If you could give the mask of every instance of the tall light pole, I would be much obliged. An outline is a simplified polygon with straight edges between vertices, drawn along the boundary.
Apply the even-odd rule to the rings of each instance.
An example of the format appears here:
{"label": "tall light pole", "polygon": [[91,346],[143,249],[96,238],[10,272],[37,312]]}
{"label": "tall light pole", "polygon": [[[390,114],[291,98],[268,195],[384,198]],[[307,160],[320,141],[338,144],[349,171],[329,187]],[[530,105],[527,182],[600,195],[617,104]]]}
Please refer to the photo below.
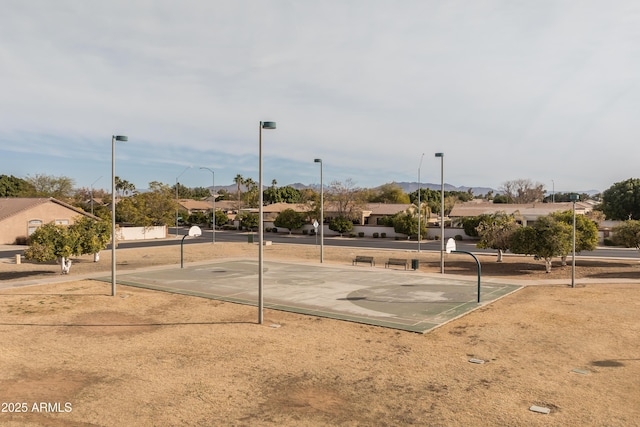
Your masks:
{"label": "tall light pole", "polygon": [[320,164],[320,185],[321,189],[320,194],[320,203],[321,207],[320,214],[320,263],[323,263],[323,239],[324,231],[323,233],[324,227],[324,214],[323,191],[323,164],[322,159],[317,158],[313,161]]}
{"label": "tall light pole", "polygon": [[176,178],[176,204],[177,202],[176,211],[176,236],[177,238],[179,234],[178,231],[178,225],[179,205],[179,198],[178,187],[179,183],[178,181],[181,176],[189,169],[191,168],[191,166],[187,166]]}
{"label": "tall light pole", "polygon": [[420,173],[422,162],[424,157],[424,153],[422,153],[422,154],[418,169],[418,252],[422,251],[421,250],[421,245],[420,247],[421,241],[421,182]]}
{"label": "tall light pole", "polygon": [[441,273],[444,274],[444,255],[445,251],[444,232],[444,153],[435,153],[435,157],[439,157],[441,160],[441,217],[440,221],[441,229],[441,234],[440,238],[441,242],[441,259],[440,263],[441,267]]}
{"label": "tall light pole", "polygon": [[94,215],[94,209],[93,190],[93,185],[103,177],[101,176],[93,182],[90,187],[90,196],[91,210],[91,214]]}
{"label": "tall light pole", "polygon": [[262,129],[276,129],[276,122],[264,122],[260,121],[259,126],[259,188],[259,216],[258,233],[259,255],[259,270],[258,274],[259,278],[258,289],[258,323],[263,324],[263,247],[264,243],[263,240],[264,235],[263,224],[263,167],[262,144]]}
{"label": "tall light pole", "polygon": [[119,136],[112,135],[112,161],[111,194],[112,198],[111,205],[111,217],[112,221],[111,234],[111,252],[112,264],[111,268],[112,278],[112,296],[116,296],[116,231],[115,208],[116,204],[115,187],[115,141],[128,142],[128,136],[117,135]]}
{"label": "tall light pole", "polygon": [[571,194],[570,199],[573,203],[573,219],[572,242],[572,269],[571,284],[572,288],[575,288],[575,264],[576,242],[576,203],[579,199],[579,195],[575,194]]}
{"label": "tall light pole", "polygon": [[215,174],[213,170],[209,168],[205,167],[200,167],[201,170],[207,170],[211,172],[212,174],[212,229],[212,242],[214,245],[215,241],[215,228],[216,224],[215,213],[215,200],[216,196],[215,189]]}

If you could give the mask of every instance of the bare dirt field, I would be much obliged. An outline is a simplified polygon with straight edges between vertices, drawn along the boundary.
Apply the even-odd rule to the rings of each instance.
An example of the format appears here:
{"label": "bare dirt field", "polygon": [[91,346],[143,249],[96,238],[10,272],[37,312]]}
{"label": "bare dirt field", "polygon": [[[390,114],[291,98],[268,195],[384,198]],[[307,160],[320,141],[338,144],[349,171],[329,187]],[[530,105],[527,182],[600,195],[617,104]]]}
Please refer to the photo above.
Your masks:
{"label": "bare dirt field", "polygon": [[[37,284],[0,290],[0,332],[4,338],[0,355],[0,425],[17,426],[231,425],[238,426],[286,425],[307,426],[499,425],[520,426],[640,426],[640,264],[636,261],[577,261],[577,288],[570,288],[570,267],[555,265],[551,274],[545,274],[543,263],[528,257],[507,257],[499,265],[492,256],[481,256],[483,277],[522,281],[532,285],[423,335],[377,327],[265,309],[265,324],[257,325],[255,307],[121,286],[116,297],[110,297],[110,284],[80,278],[83,274],[111,270],[108,250],[98,264],[83,256],[75,260],[66,282],[47,283],[60,277],[58,265],[0,262],[0,285],[23,279]],[[349,264],[356,254],[374,255],[379,266],[389,257],[419,258],[421,272],[439,272],[439,253],[414,253],[325,247],[325,262]],[[140,250],[118,250],[118,271],[155,265],[179,264],[179,246]],[[257,258],[257,246],[247,244],[207,243],[185,246],[185,262],[236,257]],[[297,245],[265,246],[265,259],[318,259],[318,248]],[[476,275],[475,262],[462,255],[447,255],[447,273]],[[548,415],[529,410],[532,406],[548,408]],[[486,363],[469,363],[472,358]]]}

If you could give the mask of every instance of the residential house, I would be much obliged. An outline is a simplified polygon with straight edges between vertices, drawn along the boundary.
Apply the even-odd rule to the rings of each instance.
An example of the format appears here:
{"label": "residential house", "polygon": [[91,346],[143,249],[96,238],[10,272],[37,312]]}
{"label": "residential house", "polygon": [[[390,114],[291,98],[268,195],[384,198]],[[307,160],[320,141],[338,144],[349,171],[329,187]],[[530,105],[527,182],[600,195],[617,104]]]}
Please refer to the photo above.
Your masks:
{"label": "residential house", "polygon": [[[485,214],[491,215],[499,212],[503,212],[515,215],[517,221],[525,226],[533,224],[539,217],[548,215],[555,212],[570,211],[573,209],[573,202],[551,203],[511,204],[500,204],[479,200],[475,200],[468,202],[454,205],[449,215],[453,224],[459,223],[463,218],[479,216]],[[592,211],[593,207],[592,203],[582,202],[576,202],[576,214],[586,214]]]}
{"label": "residential house", "polygon": [[2,198],[0,201],[0,244],[25,244],[28,237],[39,227],[45,224],[52,222],[56,224],[69,225],[73,224],[76,218],[82,215],[96,219],[98,218],[90,214],[68,204],[53,198]]}

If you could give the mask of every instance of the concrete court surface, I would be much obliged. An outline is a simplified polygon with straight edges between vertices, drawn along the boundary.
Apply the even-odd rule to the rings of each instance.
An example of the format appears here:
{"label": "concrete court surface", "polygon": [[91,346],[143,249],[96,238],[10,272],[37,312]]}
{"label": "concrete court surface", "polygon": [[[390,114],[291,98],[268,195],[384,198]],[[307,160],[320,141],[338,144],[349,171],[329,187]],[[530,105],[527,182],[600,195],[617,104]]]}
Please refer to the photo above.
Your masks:
{"label": "concrete court surface", "polygon": [[[263,277],[263,307],[268,308],[387,327],[423,333],[521,288],[522,286],[481,281],[481,303],[477,304],[477,277],[466,277],[419,273],[411,270],[363,266],[349,266],[271,261],[265,261]],[[187,265],[183,268],[169,268],[118,274],[117,283],[128,285],[257,306],[258,292],[258,261],[238,259]],[[111,281],[109,276],[100,280]]]}

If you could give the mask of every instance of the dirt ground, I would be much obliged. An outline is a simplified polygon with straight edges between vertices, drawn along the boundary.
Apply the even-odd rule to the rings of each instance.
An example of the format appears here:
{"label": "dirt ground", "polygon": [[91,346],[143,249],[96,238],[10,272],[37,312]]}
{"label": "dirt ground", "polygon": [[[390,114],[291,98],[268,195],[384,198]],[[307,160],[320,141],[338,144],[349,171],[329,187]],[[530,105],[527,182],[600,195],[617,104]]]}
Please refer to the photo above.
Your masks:
{"label": "dirt ground", "polygon": [[[545,274],[543,263],[528,257],[507,257],[499,265],[492,256],[481,256],[483,277],[522,281],[531,285],[424,335],[341,321],[265,309],[265,323],[258,326],[256,307],[120,286],[116,297],[110,297],[110,284],[80,278],[83,274],[110,270],[110,253],[106,250],[97,264],[87,256],[75,260],[66,282],[47,283],[60,277],[58,265],[0,261],[0,282],[28,280],[38,284],[0,290],[0,329],[3,339],[0,361],[0,425],[17,426],[229,425],[236,426],[288,425],[303,426],[503,425],[516,426],[629,426],[640,425],[640,269],[638,260],[621,261],[577,260],[577,288],[570,288],[570,267],[555,265],[551,274]],[[348,264],[356,254],[374,255],[379,266],[389,257],[419,258],[421,272],[439,272],[439,253],[378,251],[325,246],[325,262]],[[118,250],[118,270],[180,263],[179,247]],[[185,246],[185,262],[232,257],[257,257],[257,246],[248,244],[207,243]],[[265,246],[265,259],[318,259],[318,249],[300,245]],[[447,255],[446,272],[476,276],[475,262],[461,255]],[[532,405],[550,409],[548,415],[529,410]],[[469,363],[474,358],[486,363]]]}

